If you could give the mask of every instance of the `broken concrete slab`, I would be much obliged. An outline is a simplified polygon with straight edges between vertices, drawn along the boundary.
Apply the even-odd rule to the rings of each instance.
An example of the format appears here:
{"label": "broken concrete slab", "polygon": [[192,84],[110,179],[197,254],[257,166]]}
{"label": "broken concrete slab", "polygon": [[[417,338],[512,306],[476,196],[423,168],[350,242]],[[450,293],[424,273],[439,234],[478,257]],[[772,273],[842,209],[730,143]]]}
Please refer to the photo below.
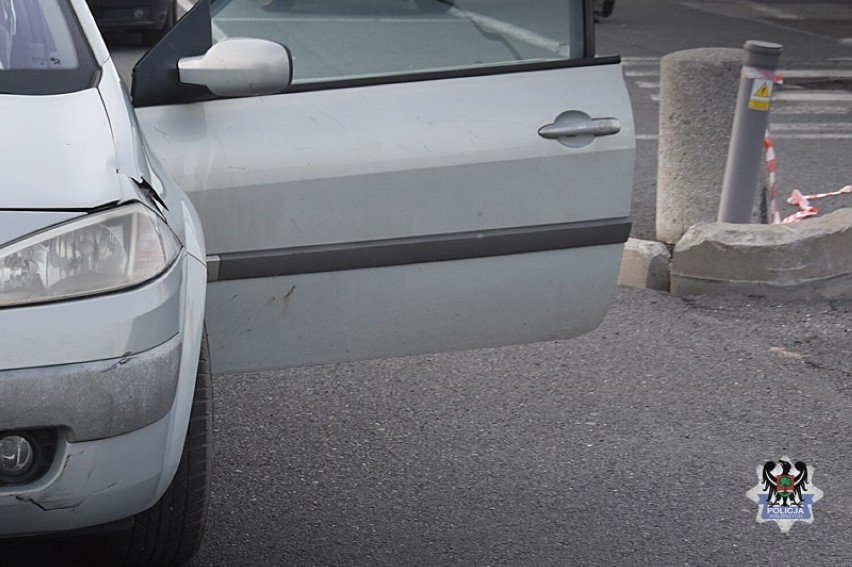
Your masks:
{"label": "broken concrete slab", "polygon": [[780,299],[803,299],[813,297],[835,299],[852,297],[852,209],[837,210],[828,215],[796,223],[767,225],[747,224],[710,223],[693,226],[675,246],[671,269],[671,293],[679,296],[708,294],[725,295],[734,294],[770,297]]}
{"label": "broken concrete slab", "polygon": [[671,255],[667,246],[663,243],[629,238],[625,245],[618,281],[619,285],[665,291],[669,290],[669,275]]}

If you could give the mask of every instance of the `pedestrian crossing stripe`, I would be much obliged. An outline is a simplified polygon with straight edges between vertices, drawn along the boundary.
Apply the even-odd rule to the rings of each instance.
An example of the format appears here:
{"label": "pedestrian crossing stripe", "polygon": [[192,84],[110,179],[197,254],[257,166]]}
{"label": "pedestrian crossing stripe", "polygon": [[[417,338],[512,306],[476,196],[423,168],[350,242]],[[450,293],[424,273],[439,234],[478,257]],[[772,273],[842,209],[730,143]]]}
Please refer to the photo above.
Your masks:
{"label": "pedestrian crossing stripe", "polygon": [[769,111],[769,105],[772,92],[772,82],[764,79],[755,79],[752,86],[748,107],[753,110],[765,111]]}

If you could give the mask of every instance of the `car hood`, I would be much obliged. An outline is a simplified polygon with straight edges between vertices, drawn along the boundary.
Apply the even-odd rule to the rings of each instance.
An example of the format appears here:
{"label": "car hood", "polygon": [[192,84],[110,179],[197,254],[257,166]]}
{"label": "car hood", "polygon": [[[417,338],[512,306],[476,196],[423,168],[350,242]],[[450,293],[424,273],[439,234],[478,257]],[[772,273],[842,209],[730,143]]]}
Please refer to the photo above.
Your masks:
{"label": "car hood", "polygon": [[70,94],[51,96],[26,96],[0,95],[0,122],[3,126],[3,135],[0,144],[3,186],[0,196],[0,210],[88,210],[105,204],[127,200],[132,190],[127,179],[119,174],[117,152],[108,115],[97,89],[93,88]]}

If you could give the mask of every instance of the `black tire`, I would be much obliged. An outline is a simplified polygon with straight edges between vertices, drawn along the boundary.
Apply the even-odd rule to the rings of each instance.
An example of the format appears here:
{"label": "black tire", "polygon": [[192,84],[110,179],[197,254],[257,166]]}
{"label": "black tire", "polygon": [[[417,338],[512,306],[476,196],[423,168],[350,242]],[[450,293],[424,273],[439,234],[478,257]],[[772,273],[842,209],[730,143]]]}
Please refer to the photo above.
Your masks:
{"label": "black tire", "polygon": [[258,0],[259,5],[265,9],[270,10],[287,10],[293,7],[295,0]]}
{"label": "black tire", "polygon": [[417,7],[421,12],[430,13],[442,13],[446,12],[453,7],[455,0],[414,0]]}
{"label": "black tire", "polygon": [[163,25],[160,29],[152,30],[142,30],[142,43],[146,46],[151,46],[157,43],[175,24],[177,20],[177,11],[176,0],[174,0],[169,5],[168,11]]}
{"label": "black tire", "polygon": [[177,567],[186,563],[196,554],[202,542],[208,511],[213,450],[212,441],[213,430],[212,381],[206,331],[202,341],[193,400],[187,434],[178,468],[172,483],[154,506],[134,516],[134,526],[126,531],[90,537],[87,542],[89,550],[97,559],[99,565],[134,567]]}

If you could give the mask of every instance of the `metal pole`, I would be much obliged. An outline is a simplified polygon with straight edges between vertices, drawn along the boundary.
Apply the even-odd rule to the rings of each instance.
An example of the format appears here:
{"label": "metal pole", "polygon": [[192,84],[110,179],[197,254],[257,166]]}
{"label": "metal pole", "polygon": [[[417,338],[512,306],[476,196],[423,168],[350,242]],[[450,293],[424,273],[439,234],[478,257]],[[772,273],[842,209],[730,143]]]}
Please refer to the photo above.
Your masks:
{"label": "metal pole", "polygon": [[775,81],[775,73],[782,48],[780,44],[750,40],[745,43],[745,61],[742,69],[737,102],[722,190],[718,221],[730,223],[750,223],[755,196],[772,91]]}

